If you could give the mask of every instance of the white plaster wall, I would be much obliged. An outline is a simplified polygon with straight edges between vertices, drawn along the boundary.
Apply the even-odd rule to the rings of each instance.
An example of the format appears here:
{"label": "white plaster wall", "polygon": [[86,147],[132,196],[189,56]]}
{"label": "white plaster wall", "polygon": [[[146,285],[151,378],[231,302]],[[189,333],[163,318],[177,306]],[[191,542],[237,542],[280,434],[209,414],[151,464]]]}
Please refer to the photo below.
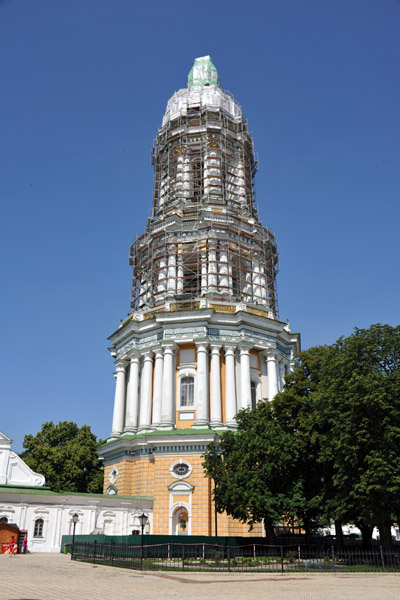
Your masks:
{"label": "white plaster wall", "polygon": [[[150,516],[146,529],[146,533],[152,533],[152,511],[147,508],[140,509],[131,507],[122,508],[118,506],[98,506],[77,504],[77,505],[34,503],[19,503],[13,504],[0,502],[0,516],[6,516],[10,522],[17,524],[20,529],[28,531],[28,552],[60,552],[62,535],[73,535],[72,515],[76,513],[80,516],[75,531],[76,535],[93,533],[94,531],[111,535],[129,535],[133,529],[138,527],[137,518],[143,511]],[[44,521],[43,536],[39,538],[34,537],[35,520],[42,517]]]}

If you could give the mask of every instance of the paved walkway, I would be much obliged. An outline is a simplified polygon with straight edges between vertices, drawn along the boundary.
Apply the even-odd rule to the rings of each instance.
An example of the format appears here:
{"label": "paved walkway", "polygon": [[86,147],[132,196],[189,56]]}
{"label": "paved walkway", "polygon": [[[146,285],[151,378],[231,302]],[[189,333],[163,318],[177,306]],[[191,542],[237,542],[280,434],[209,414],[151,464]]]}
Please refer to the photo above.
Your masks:
{"label": "paved walkway", "polygon": [[12,558],[6,555],[0,555],[0,600],[99,600],[111,598],[115,600],[181,600],[185,597],[195,600],[210,599],[215,600],[400,600],[400,574],[291,574],[215,573],[178,573],[174,574],[141,572],[71,561],[69,556],[58,554],[31,554]]}

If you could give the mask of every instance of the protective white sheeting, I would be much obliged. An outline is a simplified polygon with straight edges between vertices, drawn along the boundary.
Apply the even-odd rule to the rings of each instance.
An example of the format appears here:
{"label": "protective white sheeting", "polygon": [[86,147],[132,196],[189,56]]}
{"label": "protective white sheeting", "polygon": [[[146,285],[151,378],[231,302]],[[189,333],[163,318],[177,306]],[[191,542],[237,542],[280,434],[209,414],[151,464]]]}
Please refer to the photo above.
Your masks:
{"label": "protective white sheeting", "polygon": [[232,97],[217,86],[209,85],[190,88],[185,88],[178,91],[169,99],[163,119],[162,126],[167,125],[169,121],[180,116],[186,116],[188,108],[195,107],[200,107],[202,108],[207,106],[216,110],[222,109],[235,119],[240,119],[242,115],[241,107]]}

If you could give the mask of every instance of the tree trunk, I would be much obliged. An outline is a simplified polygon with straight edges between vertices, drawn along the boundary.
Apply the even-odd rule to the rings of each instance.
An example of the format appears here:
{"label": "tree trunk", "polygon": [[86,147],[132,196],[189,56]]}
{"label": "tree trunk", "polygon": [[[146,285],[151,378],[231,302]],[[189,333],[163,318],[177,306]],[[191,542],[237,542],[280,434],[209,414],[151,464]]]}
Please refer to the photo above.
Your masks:
{"label": "tree trunk", "polygon": [[362,522],[356,522],[357,527],[360,529],[362,536],[362,549],[367,550],[371,549],[371,542],[372,538],[373,526],[366,524],[368,523]]}
{"label": "tree trunk", "polygon": [[307,514],[305,516],[304,514],[303,524],[304,522],[305,537],[307,545],[310,541],[310,519],[309,519]]}
{"label": "tree trunk", "polygon": [[391,527],[391,523],[384,523],[378,524],[378,526],[380,537],[380,545],[386,549],[391,549],[392,547]]}
{"label": "tree trunk", "polygon": [[336,550],[340,551],[343,550],[344,546],[344,541],[342,528],[342,524],[340,520],[335,520],[335,524],[336,544]]}
{"label": "tree trunk", "polygon": [[274,545],[276,542],[276,538],[273,523],[264,519],[264,525],[266,536],[266,540],[268,544]]}

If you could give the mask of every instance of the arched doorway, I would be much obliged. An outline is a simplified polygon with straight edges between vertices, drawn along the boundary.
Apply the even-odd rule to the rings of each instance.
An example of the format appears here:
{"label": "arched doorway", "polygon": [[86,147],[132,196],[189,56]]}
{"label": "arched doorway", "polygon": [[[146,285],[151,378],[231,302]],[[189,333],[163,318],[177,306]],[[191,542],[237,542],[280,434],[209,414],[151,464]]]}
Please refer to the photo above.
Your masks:
{"label": "arched doorway", "polygon": [[188,535],[189,523],[189,518],[187,510],[185,507],[179,506],[175,511],[173,515],[173,535]]}

